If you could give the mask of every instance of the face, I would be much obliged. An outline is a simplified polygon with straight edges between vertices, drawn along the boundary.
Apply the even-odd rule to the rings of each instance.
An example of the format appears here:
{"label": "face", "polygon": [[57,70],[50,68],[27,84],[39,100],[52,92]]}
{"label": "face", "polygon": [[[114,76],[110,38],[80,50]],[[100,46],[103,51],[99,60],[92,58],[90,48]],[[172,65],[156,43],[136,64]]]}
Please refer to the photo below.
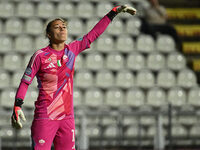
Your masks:
{"label": "face", "polygon": [[67,39],[67,27],[65,23],[60,20],[56,20],[51,24],[50,28],[50,32],[48,34],[48,38],[49,38],[51,43],[56,43],[56,44],[60,43],[64,43]]}

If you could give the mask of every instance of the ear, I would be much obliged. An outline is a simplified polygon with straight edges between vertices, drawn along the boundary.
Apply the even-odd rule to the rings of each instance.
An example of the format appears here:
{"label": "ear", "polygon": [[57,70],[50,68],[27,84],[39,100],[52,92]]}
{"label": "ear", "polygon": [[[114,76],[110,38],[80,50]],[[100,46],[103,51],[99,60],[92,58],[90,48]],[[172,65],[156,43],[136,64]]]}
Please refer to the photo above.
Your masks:
{"label": "ear", "polygon": [[48,32],[47,36],[50,40],[51,36]]}

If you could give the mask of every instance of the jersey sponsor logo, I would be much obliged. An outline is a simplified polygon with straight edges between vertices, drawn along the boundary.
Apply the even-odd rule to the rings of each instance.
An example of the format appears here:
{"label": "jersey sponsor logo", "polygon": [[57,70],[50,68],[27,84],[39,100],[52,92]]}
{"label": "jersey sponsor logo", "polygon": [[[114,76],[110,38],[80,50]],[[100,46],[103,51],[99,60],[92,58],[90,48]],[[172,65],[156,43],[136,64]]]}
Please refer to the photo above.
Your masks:
{"label": "jersey sponsor logo", "polygon": [[32,69],[29,67],[27,67],[26,71],[25,69],[25,74],[30,75],[32,73]]}
{"label": "jersey sponsor logo", "polygon": [[23,80],[24,79],[28,81],[31,81],[31,77],[28,76],[24,74],[23,76]]}
{"label": "jersey sponsor logo", "polygon": [[55,68],[55,65],[52,63],[51,63],[45,68],[43,69],[48,69]]}

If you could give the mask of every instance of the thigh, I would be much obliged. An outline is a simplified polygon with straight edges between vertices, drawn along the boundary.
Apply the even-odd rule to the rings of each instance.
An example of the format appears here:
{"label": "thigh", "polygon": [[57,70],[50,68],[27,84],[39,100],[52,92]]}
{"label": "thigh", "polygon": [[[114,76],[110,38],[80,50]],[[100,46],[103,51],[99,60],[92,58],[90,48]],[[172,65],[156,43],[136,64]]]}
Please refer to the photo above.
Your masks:
{"label": "thigh", "polygon": [[58,122],[52,120],[44,119],[40,119],[38,120],[34,120],[32,124],[31,130],[32,144],[32,149],[35,150],[50,150],[51,148],[52,143],[59,125]]}
{"label": "thigh", "polygon": [[74,118],[69,118],[71,119],[65,119],[60,122],[60,126],[58,130],[54,139],[54,144],[55,150],[75,150],[75,127]]}

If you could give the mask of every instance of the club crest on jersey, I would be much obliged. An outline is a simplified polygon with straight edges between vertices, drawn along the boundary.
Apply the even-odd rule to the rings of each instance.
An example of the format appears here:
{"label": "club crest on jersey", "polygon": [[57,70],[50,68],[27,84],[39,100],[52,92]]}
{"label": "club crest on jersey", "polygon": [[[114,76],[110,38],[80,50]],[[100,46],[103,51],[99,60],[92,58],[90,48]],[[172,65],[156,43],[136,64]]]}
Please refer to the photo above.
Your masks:
{"label": "club crest on jersey", "polygon": [[63,56],[63,60],[65,60],[69,58],[67,57],[69,56],[65,55]]}

